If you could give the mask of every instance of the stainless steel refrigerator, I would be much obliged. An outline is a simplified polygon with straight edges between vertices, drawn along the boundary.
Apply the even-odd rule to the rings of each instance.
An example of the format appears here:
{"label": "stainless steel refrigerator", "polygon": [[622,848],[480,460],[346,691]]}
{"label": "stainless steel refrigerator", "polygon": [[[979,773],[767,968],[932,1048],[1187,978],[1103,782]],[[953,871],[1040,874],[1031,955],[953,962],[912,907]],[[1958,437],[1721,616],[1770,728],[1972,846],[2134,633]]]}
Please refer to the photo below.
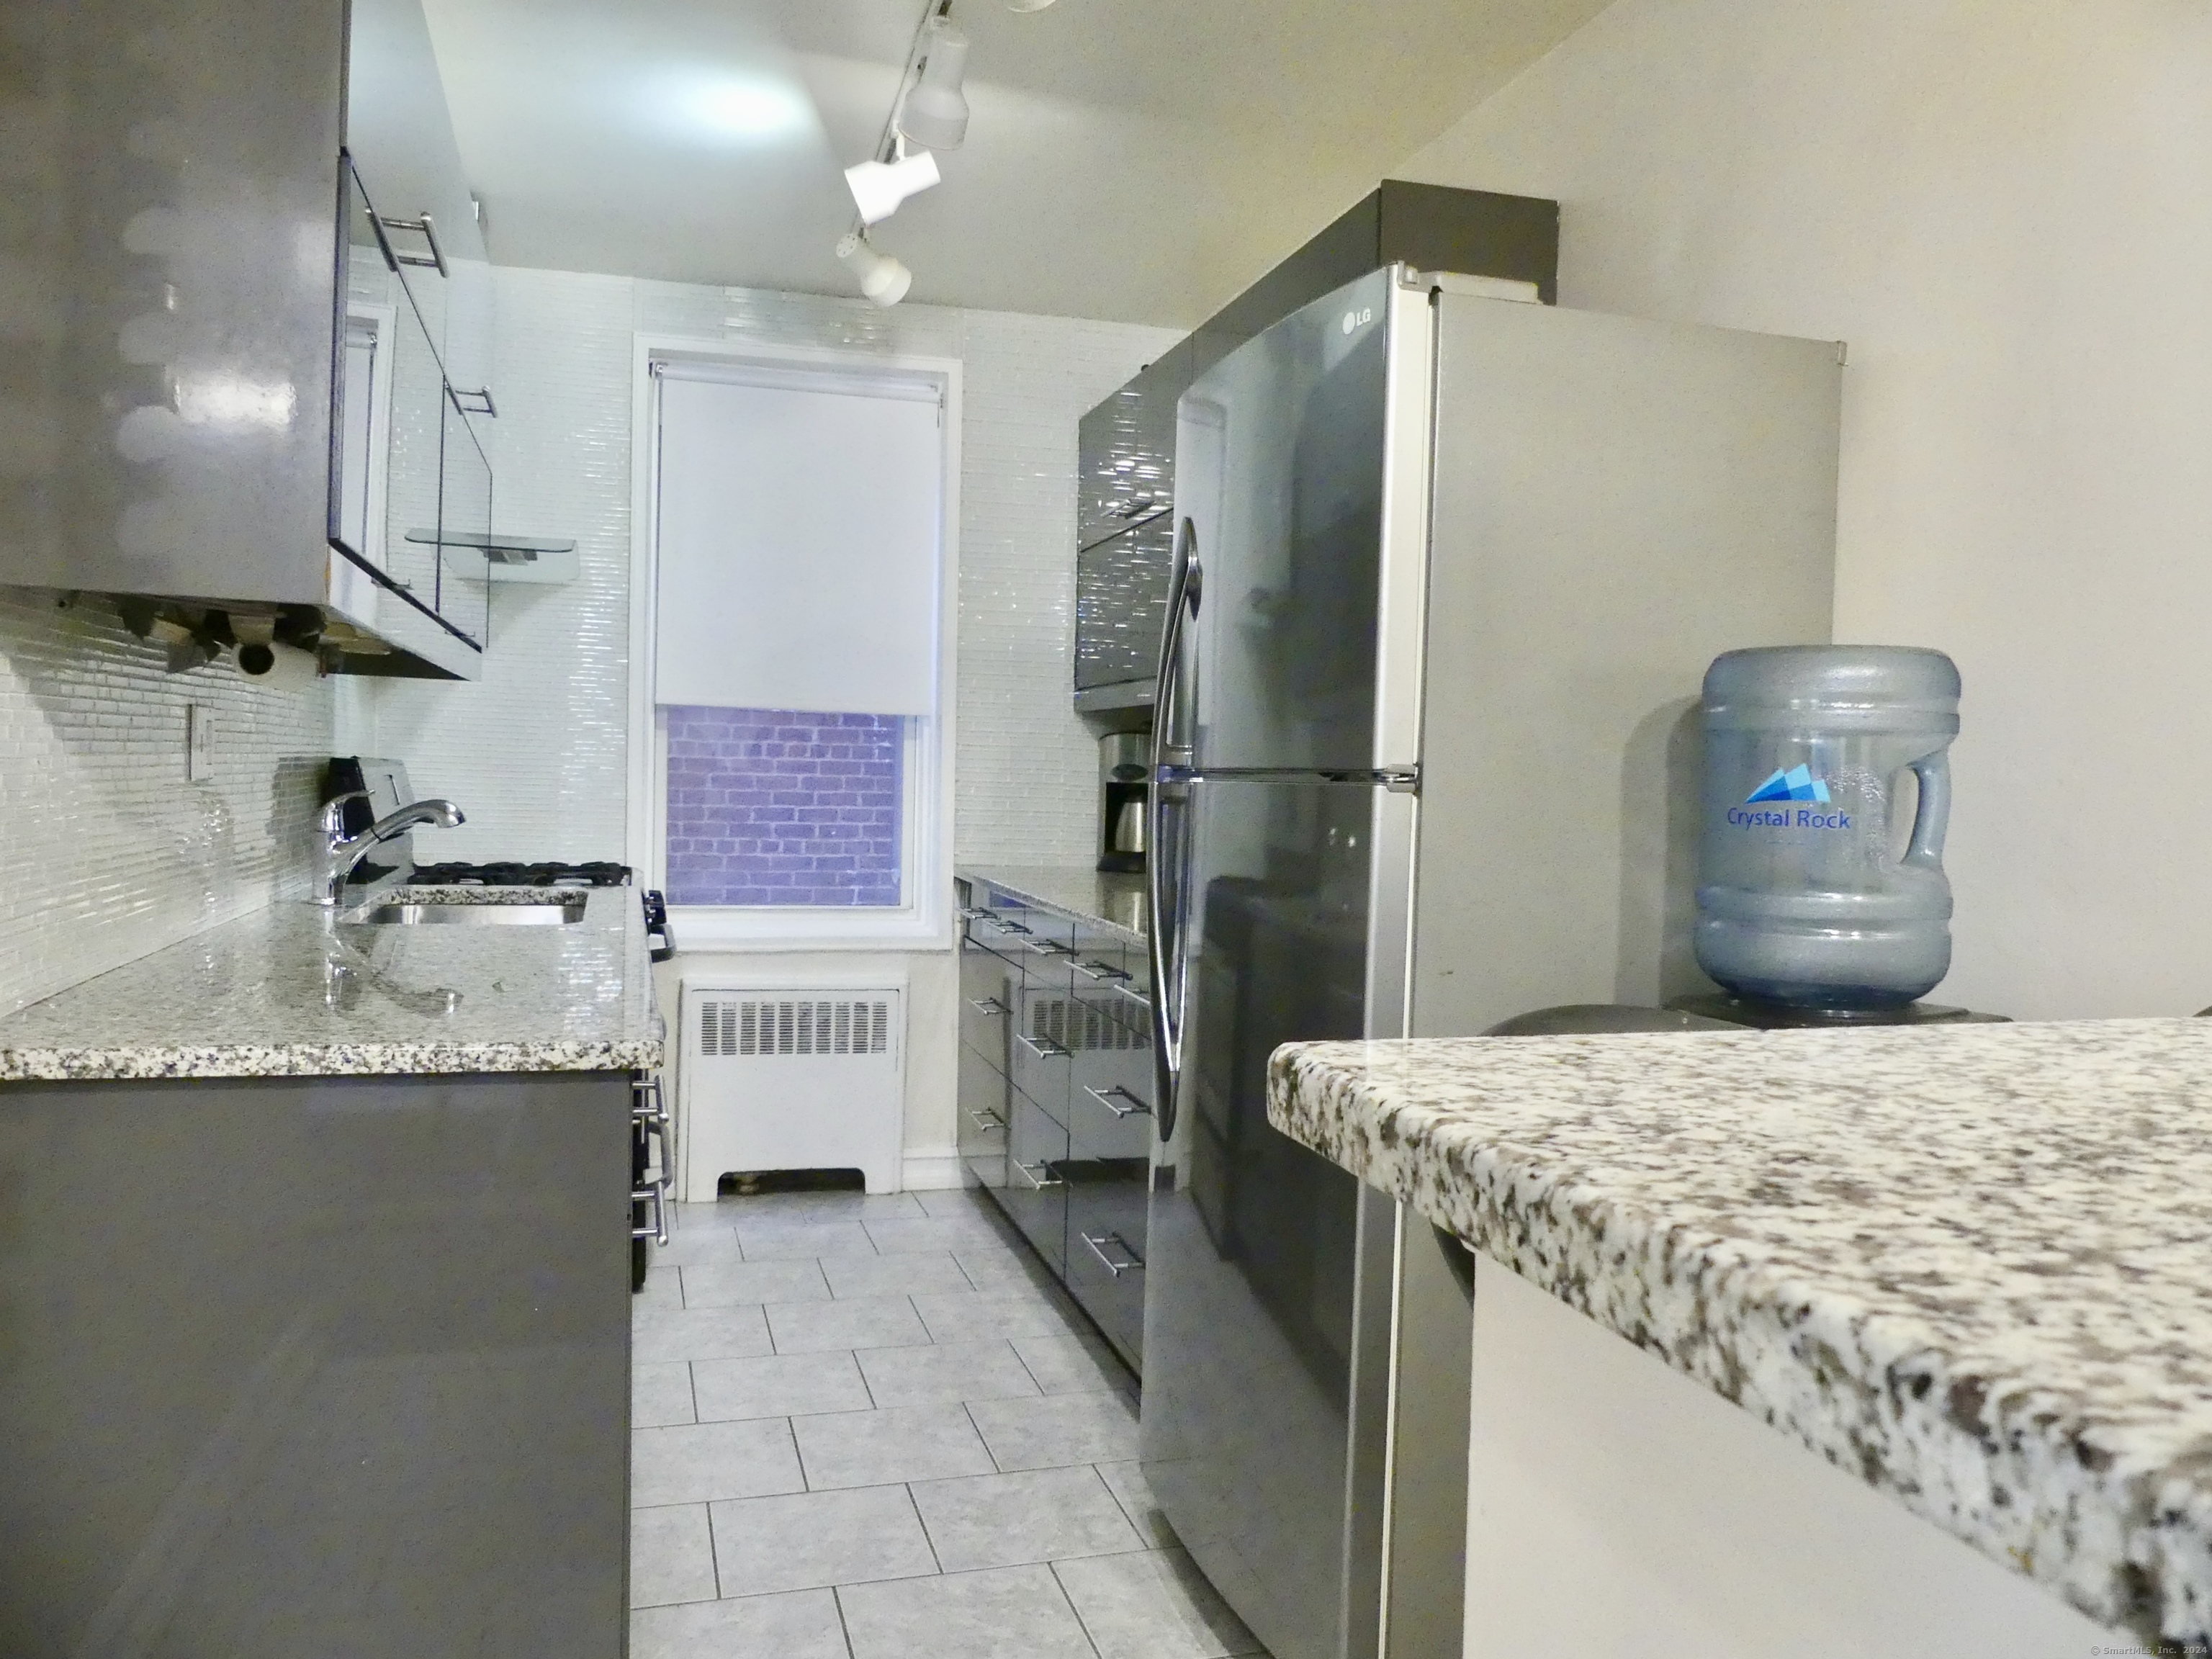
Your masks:
{"label": "stainless steel refrigerator", "polygon": [[1145,1327],[1143,1468],[1182,1543],[1277,1659],[1410,1659],[1458,1650],[1465,1445],[1429,1425],[1465,1420],[1465,1393],[1450,1401],[1452,1334],[1428,1229],[1266,1123],[1264,1074],[1272,1050],[1291,1039],[1471,1034],[1519,1011],[1573,1000],[1653,1001],[1698,986],[1689,946],[1697,788],[1695,696],[1706,662],[1725,648],[1829,638],[1842,353],[1837,345],[1522,304],[1492,285],[1390,267],[1314,303],[1243,345],[1197,381],[1179,404],[1176,565],[1158,692],[1152,816],[1158,1091]]}

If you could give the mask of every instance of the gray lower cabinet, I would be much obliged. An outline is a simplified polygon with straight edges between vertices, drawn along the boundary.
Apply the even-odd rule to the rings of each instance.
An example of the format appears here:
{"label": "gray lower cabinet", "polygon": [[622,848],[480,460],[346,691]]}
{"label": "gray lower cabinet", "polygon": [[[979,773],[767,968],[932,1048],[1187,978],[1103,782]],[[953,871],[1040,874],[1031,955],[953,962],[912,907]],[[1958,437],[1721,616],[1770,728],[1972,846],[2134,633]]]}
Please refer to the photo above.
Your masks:
{"label": "gray lower cabinet", "polygon": [[1150,1156],[1153,1136],[1152,1056],[1148,1012],[1115,988],[1122,981],[1107,980],[1077,993],[1080,1019],[1072,1024],[1068,1238],[1069,1288],[1133,1365],[1140,1364]]}
{"label": "gray lower cabinet", "polygon": [[1055,1276],[1066,1279],[1067,1268],[1066,1248],[1067,1186],[1065,1170],[1068,1152],[1067,1131],[1018,1085],[1011,1090],[1006,1183],[998,1196],[1007,1214]]}
{"label": "gray lower cabinet", "polygon": [[[1144,948],[1104,924],[1012,901],[977,883],[963,896],[960,1079],[961,1146],[971,1184],[985,1187],[1132,1369],[1140,1369],[1153,1082]],[[1004,1121],[1002,1138],[988,1133],[994,1121]]]}
{"label": "gray lower cabinet", "polygon": [[329,1653],[487,1656],[487,1659],[608,1659],[625,1650],[629,1340],[629,1080],[622,1073],[491,1076],[18,1084],[0,1088],[0,1653],[281,1659]]}
{"label": "gray lower cabinet", "polygon": [[1007,1177],[1007,1136],[1010,1106],[1008,1087],[1003,1073],[981,1053],[963,1042],[958,1057],[958,1149],[965,1182],[994,1191],[1004,1187]]}
{"label": "gray lower cabinet", "polygon": [[1139,1252],[1145,1239],[1147,1194],[1141,1164],[1134,1170],[1077,1159],[1069,1164],[1067,1197],[1068,1288],[1133,1368],[1141,1362],[1144,1306],[1144,1262]]}

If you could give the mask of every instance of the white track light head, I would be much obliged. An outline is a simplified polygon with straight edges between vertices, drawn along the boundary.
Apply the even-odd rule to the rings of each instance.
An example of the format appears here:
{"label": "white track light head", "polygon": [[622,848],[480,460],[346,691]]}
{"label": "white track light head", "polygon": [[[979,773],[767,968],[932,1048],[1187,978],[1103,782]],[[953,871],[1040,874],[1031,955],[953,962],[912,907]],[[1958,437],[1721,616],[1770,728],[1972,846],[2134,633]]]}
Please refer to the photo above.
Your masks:
{"label": "white track light head", "polygon": [[1017,13],[1033,13],[1042,10],[1054,3],[1055,0],[1007,0],[1009,9]]}
{"label": "white track light head", "polygon": [[908,197],[940,183],[940,174],[934,156],[926,149],[890,162],[870,160],[845,169],[845,175],[863,223],[872,225],[890,216]]}
{"label": "white track light head", "polygon": [[925,37],[926,55],[920,76],[901,105],[896,130],[910,142],[933,149],[956,149],[963,141],[969,119],[969,105],[960,88],[969,45],[966,36],[950,24],[940,20],[931,25]]}
{"label": "white track light head", "polygon": [[860,233],[849,233],[836,246],[836,255],[853,270],[866,297],[881,307],[896,306],[906,295],[913,281],[912,273],[901,261],[876,251]]}

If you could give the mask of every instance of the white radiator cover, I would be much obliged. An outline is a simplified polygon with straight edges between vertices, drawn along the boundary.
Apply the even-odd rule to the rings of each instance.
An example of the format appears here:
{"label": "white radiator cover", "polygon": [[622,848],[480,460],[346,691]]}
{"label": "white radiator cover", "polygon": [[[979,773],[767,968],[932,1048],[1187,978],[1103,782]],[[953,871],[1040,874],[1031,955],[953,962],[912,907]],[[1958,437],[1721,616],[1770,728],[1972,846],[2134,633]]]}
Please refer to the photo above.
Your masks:
{"label": "white radiator cover", "polygon": [[684,1202],[712,1202],[726,1172],[857,1168],[872,1194],[899,1190],[903,1131],[904,994],[900,986],[764,986],[685,978],[681,988],[678,1147],[679,1197]]}

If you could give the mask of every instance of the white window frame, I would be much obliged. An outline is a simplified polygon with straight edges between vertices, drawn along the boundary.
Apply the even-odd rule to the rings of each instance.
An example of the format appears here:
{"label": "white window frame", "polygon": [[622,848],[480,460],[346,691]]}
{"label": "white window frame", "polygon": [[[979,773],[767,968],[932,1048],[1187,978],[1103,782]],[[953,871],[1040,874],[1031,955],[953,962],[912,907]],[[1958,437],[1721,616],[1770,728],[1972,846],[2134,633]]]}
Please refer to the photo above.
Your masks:
{"label": "white window frame", "polygon": [[627,860],[653,888],[666,888],[666,720],[654,702],[654,607],[658,585],[658,363],[752,364],[880,375],[888,371],[935,378],[944,391],[937,714],[907,720],[902,817],[902,901],[899,907],[672,907],[672,925],[680,952],[842,950],[862,951],[949,949],[953,943],[951,915],[962,368],[958,359],[837,350],[640,333],[634,351],[632,558],[630,582]]}

